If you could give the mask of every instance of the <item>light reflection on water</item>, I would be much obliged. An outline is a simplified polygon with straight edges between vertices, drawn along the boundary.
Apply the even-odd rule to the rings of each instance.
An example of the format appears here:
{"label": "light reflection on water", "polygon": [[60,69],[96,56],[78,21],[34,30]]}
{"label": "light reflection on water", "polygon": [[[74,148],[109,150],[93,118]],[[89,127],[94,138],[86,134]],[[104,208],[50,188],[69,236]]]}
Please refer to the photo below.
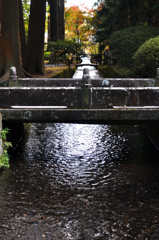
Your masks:
{"label": "light reflection on water", "polygon": [[[132,126],[118,126],[75,124],[32,124],[30,131],[26,139],[19,152],[12,156],[11,169],[0,174],[0,220],[1,224],[0,233],[0,239],[6,240],[17,239],[24,239],[75,240],[104,240],[109,239],[111,240],[144,239],[148,236],[151,236],[158,231],[159,207],[159,164],[155,162],[158,158],[154,150],[139,128]],[[142,235],[140,239],[139,234]]]}
{"label": "light reflection on water", "polygon": [[[122,133],[113,135],[107,125],[96,125],[74,124],[54,124],[54,125],[33,125],[31,132],[34,134],[30,136],[30,140],[27,142],[25,152],[24,159],[35,159],[40,158],[44,154],[43,158],[45,159],[43,164],[47,163],[46,164],[47,169],[48,167],[49,174],[56,176],[56,181],[60,182],[63,185],[67,184],[70,186],[74,186],[77,188],[81,186],[89,186],[91,189],[91,182],[93,185],[95,179],[99,174],[101,179],[105,175],[104,168],[105,164],[113,164],[113,162],[122,160],[128,148],[126,144],[126,140]],[[41,134],[41,138],[39,138],[39,134]],[[62,182],[61,179],[61,173],[62,175]],[[41,127],[39,132],[39,126]],[[33,146],[33,140],[35,144]]]}

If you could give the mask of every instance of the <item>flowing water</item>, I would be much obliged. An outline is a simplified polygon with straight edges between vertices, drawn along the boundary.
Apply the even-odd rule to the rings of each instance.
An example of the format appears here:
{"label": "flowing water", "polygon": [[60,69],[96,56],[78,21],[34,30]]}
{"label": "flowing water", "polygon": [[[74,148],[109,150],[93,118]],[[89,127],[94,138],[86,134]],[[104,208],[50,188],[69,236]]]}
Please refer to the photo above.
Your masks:
{"label": "flowing water", "polygon": [[0,173],[0,239],[5,240],[40,240],[44,239],[53,240],[124,240],[132,239],[141,240],[159,240],[159,154],[151,144],[140,127],[134,126],[129,126],[74,124],[49,123],[51,124],[32,124],[19,150],[12,154],[10,163],[11,165],[10,169]]}
{"label": "flowing water", "polygon": [[[91,79],[93,79],[98,78],[99,80],[99,74],[95,67],[93,66],[86,66],[88,65],[84,66],[78,67],[74,75],[73,76],[74,79],[82,79],[83,73],[83,69],[85,68],[89,69],[89,74]],[[88,57],[84,57],[80,60],[82,60],[81,64],[90,64],[90,59]]]}

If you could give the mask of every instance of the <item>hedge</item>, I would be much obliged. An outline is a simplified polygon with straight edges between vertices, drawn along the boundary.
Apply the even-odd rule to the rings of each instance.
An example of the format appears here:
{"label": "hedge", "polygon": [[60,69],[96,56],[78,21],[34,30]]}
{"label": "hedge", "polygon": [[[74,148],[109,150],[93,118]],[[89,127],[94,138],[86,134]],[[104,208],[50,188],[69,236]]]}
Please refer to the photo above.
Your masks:
{"label": "hedge", "polygon": [[98,65],[98,70],[101,76],[105,78],[132,78],[137,76],[129,69],[124,67],[124,69],[122,66],[122,68],[118,66],[110,65],[100,65],[99,67]]}
{"label": "hedge", "polygon": [[157,38],[151,38],[138,49],[133,58],[134,60],[134,72],[140,76],[140,77],[151,78],[155,77],[156,75],[157,68],[159,68],[159,37],[155,37]]}
{"label": "hedge", "polygon": [[133,57],[135,53],[142,44],[146,41],[151,38],[157,37],[159,34],[159,28],[158,28],[151,26],[134,26],[136,27],[132,27],[118,31],[114,32],[110,37],[110,51],[111,49],[112,58],[115,64],[126,67],[130,67],[131,69],[133,62]]}

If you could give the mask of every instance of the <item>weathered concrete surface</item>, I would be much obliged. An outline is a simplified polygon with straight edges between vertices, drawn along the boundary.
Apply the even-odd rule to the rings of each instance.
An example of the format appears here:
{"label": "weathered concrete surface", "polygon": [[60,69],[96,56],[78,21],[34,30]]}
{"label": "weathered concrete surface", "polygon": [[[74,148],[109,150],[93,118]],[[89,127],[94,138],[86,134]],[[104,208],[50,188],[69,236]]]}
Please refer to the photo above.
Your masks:
{"label": "weathered concrete surface", "polygon": [[55,122],[78,123],[93,123],[116,124],[155,124],[159,124],[159,107],[152,109],[134,108],[124,107],[126,108],[104,109],[99,109],[101,110],[95,109],[44,109],[46,108],[38,109],[0,109],[0,111],[2,114],[3,120],[7,121],[26,122]]}
{"label": "weathered concrete surface", "polygon": [[98,65],[97,64],[89,63],[83,63],[85,64],[79,63],[81,64],[76,64],[77,67],[85,66],[89,66],[96,67],[97,69]]}
{"label": "weathered concrete surface", "polygon": [[[153,87],[157,85],[158,81],[156,79],[140,78],[106,78],[101,80],[101,85],[104,87]],[[98,82],[99,81],[95,79],[94,81],[94,85],[92,84],[93,86],[97,86]]]}
{"label": "weathered concrete surface", "polygon": [[[159,87],[153,87],[141,88],[143,87],[135,88],[117,88],[93,87],[89,87],[87,92],[85,88],[75,87],[0,87],[0,108],[11,108],[11,106],[67,106],[68,108],[75,109],[85,108],[101,109],[113,106],[159,106]],[[83,104],[84,97],[89,104],[90,102],[90,106]]]}
{"label": "weathered concrete surface", "polygon": [[78,79],[74,80],[71,78],[63,78],[65,79],[59,78],[42,78],[44,79],[36,78],[32,79],[28,78],[19,79],[19,78],[17,79],[8,81],[8,86],[13,87],[76,87],[81,86],[81,79]]}
{"label": "weathered concrete surface", "polygon": [[70,87],[66,88],[62,87],[63,88],[57,87],[44,87],[46,88],[40,87],[24,87],[22,88],[18,87],[13,87],[9,88],[7,87],[4,87],[0,88],[0,108],[9,108],[14,105],[19,106],[30,106],[28,105],[35,106],[51,106],[55,105],[56,106],[65,105],[69,107],[70,108],[80,108],[81,90],[80,88]]}
{"label": "weathered concrete surface", "polygon": [[[16,79],[11,79],[7,82],[8,86],[13,87],[17,86],[18,87],[76,87],[80,87],[82,83],[82,79],[62,78],[42,78],[44,79],[36,78],[32,79],[28,78],[18,78]],[[157,79],[153,79],[135,78],[137,79],[131,78],[101,78],[97,79],[91,79],[91,83],[93,87],[152,87],[159,86],[159,82]]]}
{"label": "weathered concrete surface", "polygon": [[106,107],[110,105],[113,106],[159,106],[159,88],[157,87],[141,88],[143,87],[135,88],[128,88],[120,87],[122,88],[117,88],[113,87],[115,88],[92,88],[92,104],[93,108],[97,108]]}

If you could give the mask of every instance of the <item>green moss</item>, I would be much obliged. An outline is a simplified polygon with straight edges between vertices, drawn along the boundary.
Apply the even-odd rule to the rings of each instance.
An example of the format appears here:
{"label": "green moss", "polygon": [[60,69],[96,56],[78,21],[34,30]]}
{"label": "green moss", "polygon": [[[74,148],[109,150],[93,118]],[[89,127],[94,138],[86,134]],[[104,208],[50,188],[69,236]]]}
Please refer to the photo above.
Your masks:
{"label": "green moss", "polygon": [[8,142],[7,139],[7,134],[9,133],[9,129],[8,128],[4,128],[6,129],[2,130],[1,135],[3,143],[3,152],[1,156],[0,157],[0,168],[8,168],[10,167],[9,162],[9,158],[8,151],[7,151],[9,147],[13,147],[12,146],[11,142]]}

